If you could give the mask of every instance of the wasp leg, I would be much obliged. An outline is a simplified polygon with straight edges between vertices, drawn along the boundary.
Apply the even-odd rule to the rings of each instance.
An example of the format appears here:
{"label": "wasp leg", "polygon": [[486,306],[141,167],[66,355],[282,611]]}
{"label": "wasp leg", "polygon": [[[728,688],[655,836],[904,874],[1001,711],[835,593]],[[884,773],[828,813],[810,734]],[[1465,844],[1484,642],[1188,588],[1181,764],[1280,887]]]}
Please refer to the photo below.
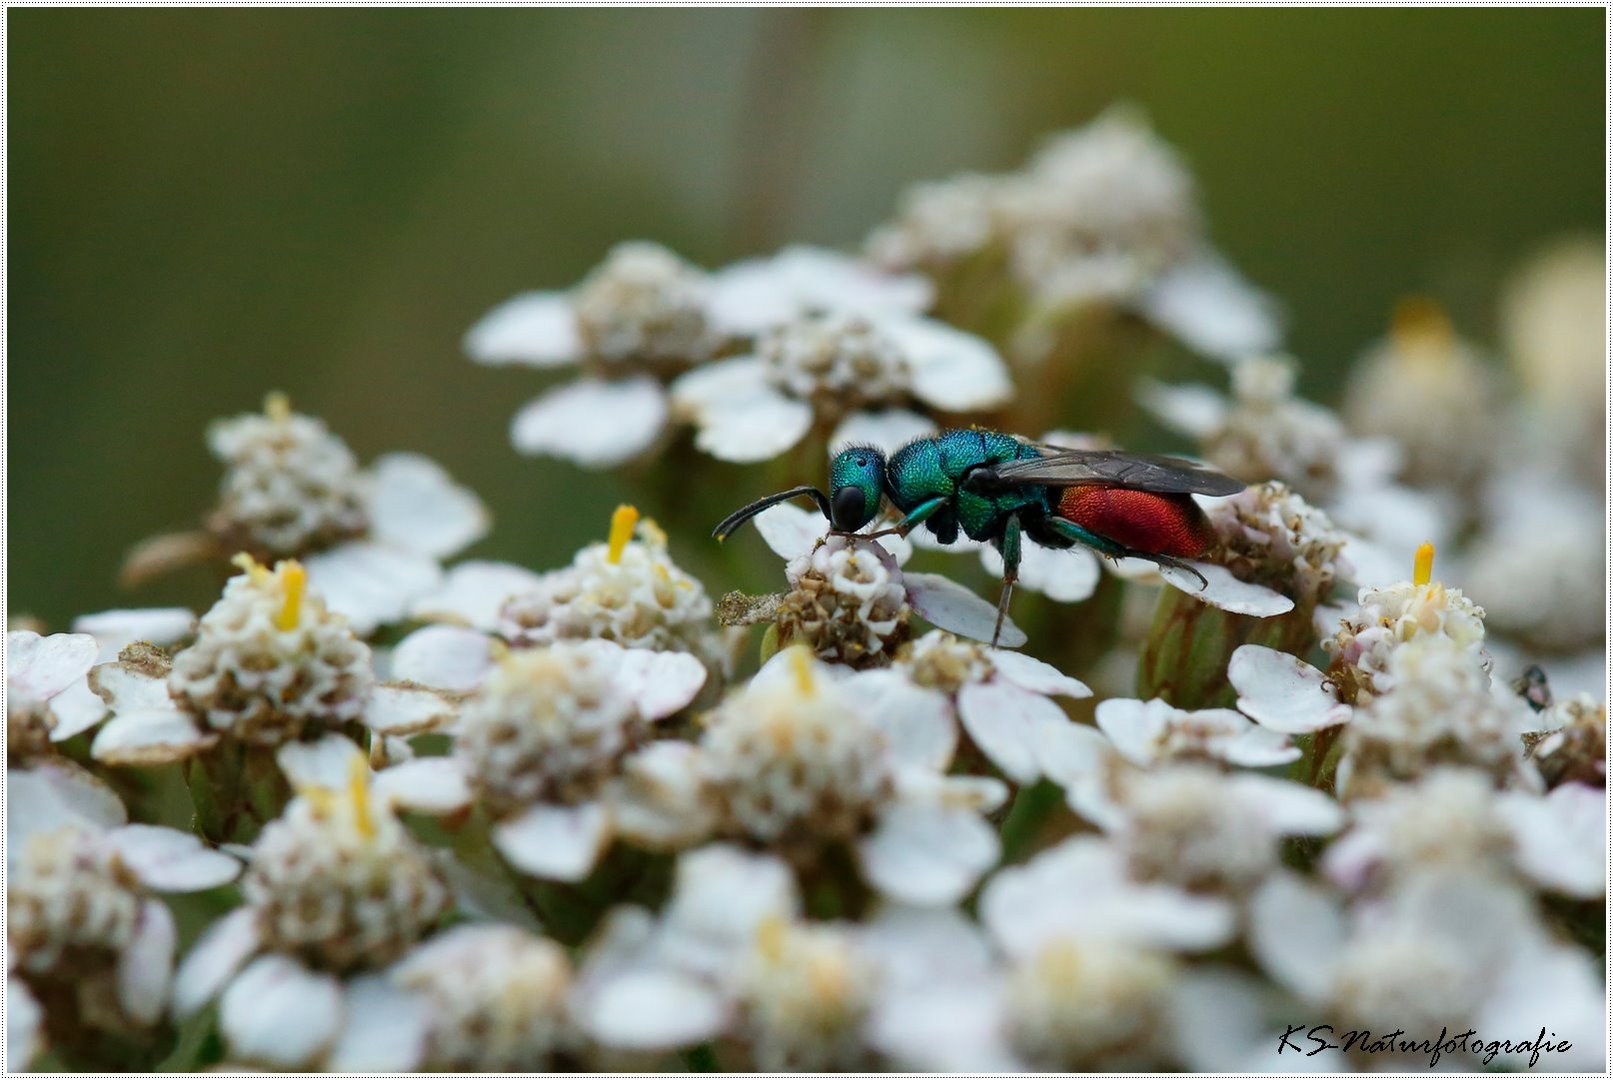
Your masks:
{"label": "wasp leg", "polygon": [[906,536],[911,530],[924,522],[941,509],[947,502],[946,496],[929,499],[907,514],[895,526],[865,534],[858,534],[867,539],[874,539],[890,535]]}
{"label": "wasp leg", "polygon": [[996,622],[991,645],[997,647],[1007,614],[1014,585],[1017,581],[1021,557],[1021,526],[1019,514],[1014,513],[1007,516],[1002,536],[998,544],[1004,562],[1003,587],[998,604]]}
{"label": "wasp leg", "polygon": [[1044,524],[1058,534],[1089,547],[1112,559],[1135,558],[1147,561],[1159,566],[1181,570],[1199,579],[1201,591],[1209,586],[1207,580],[1202,573],[1191,565],[1172,556],[1147,552],[1127,547],[1061,518],[1048,518]]}

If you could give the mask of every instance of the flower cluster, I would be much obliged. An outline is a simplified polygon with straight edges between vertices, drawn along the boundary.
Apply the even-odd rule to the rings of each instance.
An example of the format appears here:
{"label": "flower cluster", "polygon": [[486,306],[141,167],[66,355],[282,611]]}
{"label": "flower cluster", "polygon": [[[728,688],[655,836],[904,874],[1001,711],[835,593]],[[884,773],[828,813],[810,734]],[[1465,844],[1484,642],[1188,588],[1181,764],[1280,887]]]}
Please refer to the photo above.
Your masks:
{"label": "flower cluster", "polygon": [[[131,560],[134,577],[201,556],[235,566],[208,609],[114,609],[81,617],[61,634],[15,619],[7,635],[7,1063],[13,1068],[341,1071],[1231,1071],[1427,1067],[1427,1039],[1458,1067],[1534,1066],[1517,1036],[1550,1032],[1549,1068],[1605,1069],[1606,992],[1595,950],[1606,906],[1606,723],[1601,506],[1579,462],[1602,326],[1585,253],[1562,247],[1529,267],[1505,300],[1506,351],[1523,391],[1517,414],[1495,421],[1505,376],[1428,301],[1409,301],[1339,391],[1340,412],[1300,397],[1267,303],[1213,252],[1184,162],[1132,113],[1118,111],[1051,141],[1021,170],[915,187],[858,258],[799,246],[707,273],[652,242],[620,244],[572,290],[516,296],[471,328],[464,345],[476,362],[577,370],[515,416],[515,447],[599,468],[645,459],[625,478],[667,526],[620,505],[603,540],[537,567],[455,556],[490,526],[480,502],[425,458],[397,453],[364,468],[330,427],[271,394],[263,412],[219,422],[208,438],[226,476],[200,531],[148,541]],[[1139,363],[1087,362],[1139,342],[1137,316],[1225,366],[1229,391],[1157,383]],[[774,560],[748,535],[720,549],[700,528],[737,500],[731,467],[784,456],[769,469],[783,491],[725,519],[752,522]],[[1133,399],[1194,443],[1200,462],[1120,452]],[[1294,1024],[1389,1033],[1392,1060],[1355,1045],[1301,1058]],[[1097,403],[1103,431],[1047,430],[1076,401]]]}

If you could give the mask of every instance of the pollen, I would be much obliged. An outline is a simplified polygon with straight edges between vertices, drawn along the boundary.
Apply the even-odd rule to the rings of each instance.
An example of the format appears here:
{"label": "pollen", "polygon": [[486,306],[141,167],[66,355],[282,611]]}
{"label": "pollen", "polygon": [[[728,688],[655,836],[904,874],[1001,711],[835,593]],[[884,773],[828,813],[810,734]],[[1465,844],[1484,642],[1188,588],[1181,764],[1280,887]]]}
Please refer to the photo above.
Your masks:
{"label": "pollen", "polygon": [[1432,580],[1432,573],[1435,554],[1435,548],[1432,542],[1424,542],[1417,550],[1415,554],[1413,584],[1420,586],[1428,585]]}
{"label": "pollen", "polygon": [[280,631],[288,631],[296,628],[299,622],[303,600],[306,593],[307,577],[306,569],[296,560],[288,560],[277,565],[276,571],[284,591],[284,600],[283,605],[275,620],[276,626]]}
{"label": "pollen", "polygon": [[239,552],[231,560],[232,564],[247,574],[253,582],[259,583],[267,579],[269,572],[267,568],[260,564],[249,554],[245,552]]}
{"label": "pollen", "polygon": [[609,534],[607,562],[613,565],[619,565],[626,546],[632,537],[640,517],[638,510],[629,504],[622,504],[617,507],[612,516]]}
{"label": "pollen", "polygon": [[264,413],[271,420],[277,423],[285,423],[291,418],[292,412],[290,399],[288,395],[281,391],[276,390],[266,394],[264,401]]}
{"label": "pollen", "polygon": [[376,825],[369,801],[369,773],[367,763],[362,756],[354,755],[349,763],[348,796],[352,808],[355,825],[360,835],[367,839],[373,839],[377,833]]}
{"label": "pollen", "polygon": [[791,667],[798,688],[803,697],[815,696],[816,688],[815,677],[812,670],[813,652],[805,646],[794,646],[791,650]]}

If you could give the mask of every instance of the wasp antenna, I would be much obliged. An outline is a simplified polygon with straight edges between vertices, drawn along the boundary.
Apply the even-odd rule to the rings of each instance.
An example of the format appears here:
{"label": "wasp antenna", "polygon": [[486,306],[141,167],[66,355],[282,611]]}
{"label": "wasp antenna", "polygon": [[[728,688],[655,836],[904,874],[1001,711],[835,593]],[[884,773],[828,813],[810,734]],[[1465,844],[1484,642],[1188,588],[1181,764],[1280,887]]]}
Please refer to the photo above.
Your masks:
{"label": "wasp antenna", "polygon": [[737,510],[722,520],[713,531],[712,536],[721,543],[739,527],[764,510],[779,503],[803,496],[810,496],[827,521],[831,518],[829,499],[824,492],[814,486],[804,485],[765,497]]}

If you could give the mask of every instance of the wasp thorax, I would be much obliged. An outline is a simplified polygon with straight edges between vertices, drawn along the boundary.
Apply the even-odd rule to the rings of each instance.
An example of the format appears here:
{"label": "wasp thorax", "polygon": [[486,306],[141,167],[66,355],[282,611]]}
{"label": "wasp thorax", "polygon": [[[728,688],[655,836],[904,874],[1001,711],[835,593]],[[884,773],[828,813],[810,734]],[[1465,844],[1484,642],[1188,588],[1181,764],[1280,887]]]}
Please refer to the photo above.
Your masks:
{"label": "wasp thorax", "polygon": [[305,554],[364,533],[368,527],[360,470],[351,450],[320,420],[292,412],[284,395],[271,394],[262,414],[248,414],[215,423],[207,433],[211,450],[226,465],[219,506],[208,519],[208,529],[229,549],[250,551],[265,559]]}
{"label": "wasp thorax", "polygon": [[660,245],[647,242],[625,242],[614,247],[603,263],[589,274],[574,292],[573,305],[579,333],[590,355],[605,362],[695,362],[711,354],[713,344],[705,321],[709,287],[705,274]]}
{"label": "wasp thorax", "polygon": [[776,620],[780,644],[803,644],[820,658],[856,666],[875,666],[889,663],[896,649],[909,638],[911,612],[899,571],[888,555],[871,542],[832,535],[813,551],[793,561],[786,570],[793,587],[781,600]]}
{"label": "wasp thorax", "polygon": [[1116,941],[1055,938],[1016,964],[1009,976],[1007,1017],[1009,1042],[1031,1069],[1057,1071],[1149,1065],[1159,1060],[1161,1050],[1155,1041],[1167,1018],[1175,969],[1168,957],[1156,951]]}
{"label": "wasp thorax", "polygon": [[585,644],[565,644],[513,653],[497,665],[462,711],[455,752],[465,761],[477,791],[495,813],[515,810],[539,801],[573,802],[593,797],[641,735],[643,725],[631,700],[611,681],[615,669]]}
{"label": "wasp thorax", "polygon": [[335,727],[361,718],[374,679],[369,648],[354,636],[344,618],[328,611],[321,597],[307,590],[306,572],[296,562],[283,562],[272,571],[243,559],[246,572],[230,579],[220,600],[201,618],[194,644],[174,655],[168,686],[174,700],[204,719],[211,728],[257,745],[277,745],[318,728]]}
{"label": "wasp thorax", "polygon": [[789,668],[732,694],[711,714],[701,743],[708,777],[732,832],[808,857],[826,843],[848,840],[862,833],[894,789],[885,739],[808,650],[798,647],[789,652]]}
{"label": "wasp thorax", "polygon": [[911,369],[901,348],[866,320],[842,315],[808,316],[770,332],[759,341],[757,351],[775,384],[793,395],[832,410],[900,398],[911,388]]}

